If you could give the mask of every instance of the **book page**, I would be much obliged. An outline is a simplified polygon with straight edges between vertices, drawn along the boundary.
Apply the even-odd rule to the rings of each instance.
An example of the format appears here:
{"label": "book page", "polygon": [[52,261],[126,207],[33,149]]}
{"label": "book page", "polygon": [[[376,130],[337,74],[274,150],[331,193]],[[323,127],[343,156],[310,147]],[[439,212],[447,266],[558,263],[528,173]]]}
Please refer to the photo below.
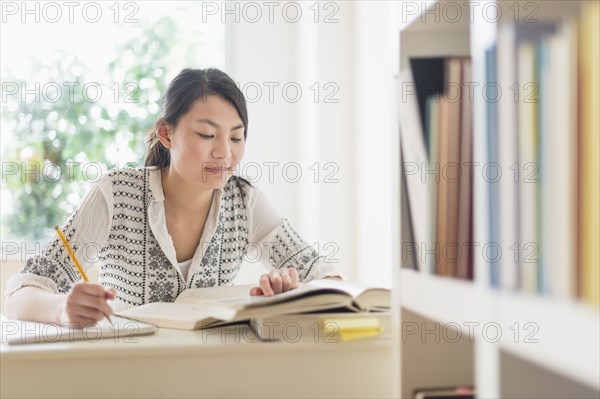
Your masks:
{"label": "book page", "polygon": [[319,279],[306,283],[295,289],[271,296],[250,296],[249,292],[253,285],[226,286],[192,289],[184,290],[174,302],[179,303],[196,304],[204,302],[214,302],[238,310],[259,307],[271,306],[277,303],[290,302],[296,300],[301,297],[331,293],[343,294],[352,297],[361,308],[369,308],[375,306],[389,306],[389,289],[381,288],[369,288],[356,284],[343,281]]}
{"label": "book page", "polygon": [[[319,295],[327,293],[332,293],[342,294],[348,296],[349,292],[340,285],[328,280],[319,280],[320,283],[313,282],[302,285],[298,288],[271,296],[250,296],[249,291],[255,285],[226,286],[218,287],[191,289],[182,292],[175,303],[193,303],[197,304],[203,302],[213,302],[220,305],[224,305],[230,308],[238,310],[250,308],[256,308],[270,306],[280,303],[291,302],[296,300],[301,297]],[[331,282],[334,284],[329,284],[326,282]]]}
{"label": "book page", "polygon": [[231,286],[222,286],[202,288],[187,289],[180,294],[175,301],[175,303],[198,303],[204,301],[209,301],[238,298],[250,298],[249,292],[254,285],[235,285]]}
{"label": "book page", "polygon": [[336,289],[344,292],[352,296],[356,304],[363,310],[377,310],[386,309],[391,306],[391,292],[389,289],[380,287],[366,287],[353,283],[342,281],[320,279],[322,280],[314,280],[306,284],[311,287],[317,287],[321,289]]}
{"label": "book page", "polygon": [[323,289],[334,289],[339,290],[348,294],[355,299],[368,289],[368,288],[361,286],[357,284],[351,283],[344,281],[333,280],[323,279],[317,279],[319,280],[314,280],[307,283],[307,286],[320,288]]}
{"label": "book page", "polygon": [[204,320],[217,319],[226,321],[232,319],[236,314],[236,310],[208,303],[175,303],[155,302],[132,308],[119,312],[120,316],[155,324],[161,327],[169,327],[176,328],[193,329],[196,323]]}

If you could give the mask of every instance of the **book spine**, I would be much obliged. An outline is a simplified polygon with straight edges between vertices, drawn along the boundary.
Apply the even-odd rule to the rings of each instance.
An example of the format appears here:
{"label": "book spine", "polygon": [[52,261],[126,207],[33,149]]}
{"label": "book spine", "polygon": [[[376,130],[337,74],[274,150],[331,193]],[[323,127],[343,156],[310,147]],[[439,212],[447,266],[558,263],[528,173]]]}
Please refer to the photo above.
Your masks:
{"label": "book spine", "polygon": [[[457,264],[456,273],[456,277],[463,279],[472,279],[473,275],[472,230],[473,203],[472,196],[473,179],[471,166],[473,158],[472,150],[473,138],[473,100],[467,90],[462,89],[461,92],[460,102],[461,124],[459,133],[460,135],[460,150],[459,163],[461,172],[459,183],[457,243],[460,255]],[[462,73],[460,87],[463,88],[471,84],[472,78],[472,64],[470,58],[465,58],[461,60]]]}
{"label": "book spine", "polygon": [[580,51],[581,57],[581,106],[582,112],[581,119],[582,123],[580,139],[580,216],[579,223],[580,233],[581,273],[580,277],[581,293],[584,301],[596,307],[600,306],[600,186],[600,156],[599,152],[600,144],[600,46],[600,6],[598,2],[590,2],[585,4],[583,12],[581,39],[582,43]]}
{"label": "book spine", "polygon": [[500,115],[498,119],[499,163],[501,173],[499,190],[500,194],[499,241],[501,265],[500,276],[500,285],[504,290],[513,291],[520,289],[520,268],[519,257],[514,255],[519,254],[519,223],[520,217],[518,175],[518,137],[516,105],[519,101],[519,94],[516,71],[516,52],[515,25],[511,23],[505,23],[500,26],[498,38],[498,86],[502,91],[498,106],[498,111]]}
{"label": "book spine", "polygon": [[521,212],[520,217],[520,241],[518,249],[521,268],[521,281],[523,291],[533,293],[537,291],[537,266],[539,246],[536,234],[537,216],[536,208],[537,204],[536,199],[537,185],[539,181],[539,164],[536,156],[537,140],[537,123],[538,83],[535,69],[536,61],[535,46],[532,41],[524,41],[518,44],[518,78],[520,95],[518,106],[519,167],[519,188]]}
{"label": "book spine", "polygon": [[545,167],[546,173],[544,197],[546,201],[543,230],[547,232],[543,257],[547,266],[548,291],[551,295],[565,299],[576,297],[576,206],[577,176],[576,163],[577,133],[577,70],[577,22],[572,18],[566,18],[559,28],[557,34],[549,37],[549,60],[550,74],[545,91],[550,102],[546,160]]}
{"label": "book spine", "polygon": [[487,143],[488,171],[491,171],[487,178],[489,194],[489,200],[488,204],[489,208],[488,215],[490,221],[489,226],[489,237],[491,246],[501,250],[494,254],[490,258],[490,285],[495,288],[499,288],[501,283],[499,266],[501,261],[502,248],[500,245],[500,225],[500,194],[499,185],[502,183],[496,179],[502,179],[501,168],[496,168],[499,163],[498,120],[498,106],[497,102],[501,97],[501,92],[499,89],[497,71],[497,46],[495,44],[486,50],[485,57],[486,84],[489,91],[485,93],[486,99]]}

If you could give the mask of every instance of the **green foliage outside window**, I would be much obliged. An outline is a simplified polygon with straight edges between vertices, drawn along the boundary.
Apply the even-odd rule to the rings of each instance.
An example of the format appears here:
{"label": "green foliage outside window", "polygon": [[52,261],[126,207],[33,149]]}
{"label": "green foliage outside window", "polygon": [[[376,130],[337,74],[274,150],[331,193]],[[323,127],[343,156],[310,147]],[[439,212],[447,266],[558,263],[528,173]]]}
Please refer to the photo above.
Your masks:
{"label": "green foliage outside window", "polygon": [[[96,60],[107,65],[102,76],[92,76],[90,67],[82,64],[75,54],[56,53],[53,60],[32,60],[32,71],[6,71],[10,76],[3,76],[3,82],[29,83],[31,76],[44,76],[44,82],[53,82],[43,88],[46,98],[22,100],[21,96],[7,96],[2,105],[2,119],[10,128],[11,142],[3,147],[3,182],[12,195],[13,212],[2,220],[2,237],[15,237],[26,242],[46,241],[51,235],[53,225],[62,225],[79,204],[88,189],[88,183],[97,180],[102,172],[115,167],[142,165],[145,154],[144,133],[153,126],[159,112],[160,98],[167,84],[165,76],[177,26],[171,18],[163,17],[156,24],[144,29],[140,28],[138,33],[115,49],[113,60]],[[131,155],[127,162],[114,160],[118,152]],[[102,95],[95,101],[96,87],[101,87]],[[59,96],[53,88],[57,86],[63,89]],[[82,88],[92,82],[87,93]]]}

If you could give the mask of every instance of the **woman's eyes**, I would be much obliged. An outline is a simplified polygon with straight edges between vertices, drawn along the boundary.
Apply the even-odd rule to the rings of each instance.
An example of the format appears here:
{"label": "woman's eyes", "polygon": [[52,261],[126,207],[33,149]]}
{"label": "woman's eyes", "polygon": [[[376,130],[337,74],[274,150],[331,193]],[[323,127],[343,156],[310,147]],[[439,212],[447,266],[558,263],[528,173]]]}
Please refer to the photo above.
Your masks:
{"label": "woman's eyes", "polygon": [[[202,139],[208,140],[214,138],[214,135],[207,134],[197,133]],[[243,140],[240,138],[232,138],[231,140],[234,142],[240,142]]]}

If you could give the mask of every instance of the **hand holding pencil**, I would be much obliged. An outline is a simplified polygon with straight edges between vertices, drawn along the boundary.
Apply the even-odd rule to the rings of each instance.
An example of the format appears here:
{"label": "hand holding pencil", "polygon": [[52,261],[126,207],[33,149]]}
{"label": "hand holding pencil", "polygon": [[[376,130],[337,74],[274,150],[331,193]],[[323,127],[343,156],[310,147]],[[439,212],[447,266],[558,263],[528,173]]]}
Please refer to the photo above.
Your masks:
{"label": "hand holding pencil", "polygon": [[112,310],[107,301],[116,297],[116,293],[114,289],[105,289],[102,285],[98,284],[90,283],[88,278],[84,270],[81,266],[68,242],[58,226],[54,227],[69,255],[82,277],[83,282],[76,283],[66,297],[63,316],[64,322],[74,323],[82,327],[88,325],[93,324],[106,317],[110,322],[110,317]]}

